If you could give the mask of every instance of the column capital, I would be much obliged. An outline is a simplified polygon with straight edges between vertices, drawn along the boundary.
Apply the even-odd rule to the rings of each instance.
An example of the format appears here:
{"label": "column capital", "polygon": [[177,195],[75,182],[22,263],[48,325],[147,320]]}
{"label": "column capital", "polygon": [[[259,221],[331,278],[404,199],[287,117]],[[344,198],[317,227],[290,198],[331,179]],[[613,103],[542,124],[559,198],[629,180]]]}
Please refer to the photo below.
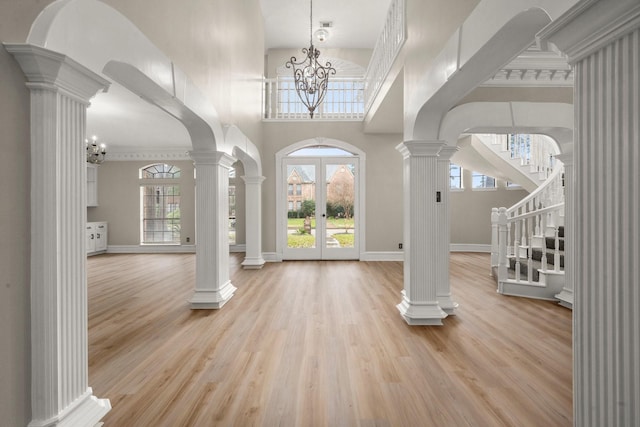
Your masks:
{"label": "column capital", "polygon": [[217,151],[190,151],[189,155],[196,165],[218,165],[222,166],[226,168],[231,168],[233,164],[238,160],[231,156],[226,153]]}
{"label": "column capital", "polygon": [[248,184],[258,184],[256,185],[262,184],[262,183],[266,178],[263,176],[241,176],[241,177],[247,185]]}
{"label": "column capital", "polygon": [[415,157],[436,157],[442,148],[446,143],[442,141],[411,140],[409,141],[404,141],[395,148],[402,154],[404,158]]}
{"label": "column capital", "polygon": [[439,158],[439,160],[445,161],[449,161],[454,154],[458,151],[459,151],[459,147],[456,146],[446,145],[441,148],[441,149],[438,154]]}
{"label": "column capital", "polygon": [[574,163],[574,155],[573,151],[568,153],[563,153],[555,155],[555,158],[562,162],[565,166],[572,166]]}
{"label": "column capital", "polygon": [[63,54],[37,46],[28,44],[4,44],[5,49],[14,56],[28,80],[27,85],[30,89],[48,89],[53,91],[61,89],[79,101],[86,103],[100,90],[105,91],[109,88],[110,82],[94,72]]}
{"label": "column capital", "polygon": [[553,42],[563,53],[567,54],[569,63],[573,65],[622,36],[636,29],[640,24],[640,6],[636,0],[587,0],[578,2],[541,31],[538,35],[541,40]]}

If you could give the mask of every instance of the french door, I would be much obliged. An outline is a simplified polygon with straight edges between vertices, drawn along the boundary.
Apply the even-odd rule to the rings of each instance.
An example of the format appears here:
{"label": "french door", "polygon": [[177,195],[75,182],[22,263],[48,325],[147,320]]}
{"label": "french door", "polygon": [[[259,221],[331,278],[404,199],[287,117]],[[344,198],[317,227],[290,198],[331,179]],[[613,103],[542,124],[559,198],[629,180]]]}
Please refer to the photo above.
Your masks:
{"label": "french door", "polygon": [[282,168],[283,201],[287,205],[279,212],[285,212],[286,218],[281,218],[287,227],[280,227],[283,241],[283,259],[359,259],[359,194],[359,166],[358,157],[288,157],[283,159]]}

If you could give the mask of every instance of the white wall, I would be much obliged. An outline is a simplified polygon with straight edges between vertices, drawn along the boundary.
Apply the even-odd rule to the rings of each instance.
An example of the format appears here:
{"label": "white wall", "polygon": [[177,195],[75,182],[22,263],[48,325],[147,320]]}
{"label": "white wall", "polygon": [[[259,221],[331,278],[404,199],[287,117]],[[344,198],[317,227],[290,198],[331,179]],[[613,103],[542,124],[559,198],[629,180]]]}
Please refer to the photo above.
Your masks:
{"label": "white wall", "polygon": [[[29,91],[24,85],[25,77],[13,57],[0,47],[0,74],[2,78],[0,85],[0,127],[2,134],[0,141],[0,190],[3,196],[0,205],[0,340],[0,410],[3,426],[24,426],[29,422],[31,409],[30,382],[30,231],[29,209],[30,179],[29,127],[30,101]],[[30,24],[49,1],[26,0],[16,2],[0,1],[0,42],[24,42],[28,35]]]}
{"label": "white wall", "polygon": [[264,68],[264,51],[263,20],[259,0],[230,1],[226,0],[192,0],[187,3],[173,0],[135,1],[124,0],[102,0],[107,4],[115,8],[129,19],[207,95],[217,110],[221,122],[237,125],[248,138],[260,148],[261,123],[262,79]]}
{"label": "white wall", "polygon": [[463,190],[451,191],[451,244],[491,245],[491,223],[490,216],[492,207],[510,207],[528,195],[528,191],[521,189],[507,189],[505,181],[498,180],[496,190],[472,190],[472,171],[463,169]]}
{"label": "white wall", "polygon": [[317,137],[322,137],[340,140],[358,147],[366,153],[366,234],[365,238],[366,246],[362,251],[392,251],[397,249],[403,235],[402,218],[402,156],[394,147],[401,142],[401,135],[371,135],[362,133],[362,122],[322,122],[318,121],[313,123],[270,122],[264,124],[263,173],[266,178],[263,184],[263,251],[273,253],[276,249],[276,206],[275,153],[296,142]]}
{"label": "white wall", "polygon": [[[89,221],[105,221],[109,222],[108,235],[108,245],[140,245],[140,190],[139,169],[159,161],[107,161],[98,167],[98,199],[99,206],[87,208],[87,216]],[[192,161],[162,161],[181,168],[181,176],[177,182],[180,186],[181,196],[180,206],[181,216],[181,245],[193,245],[195,241],[195,194],[194,167]],[[190,243],[185,240],[190,237]]]}

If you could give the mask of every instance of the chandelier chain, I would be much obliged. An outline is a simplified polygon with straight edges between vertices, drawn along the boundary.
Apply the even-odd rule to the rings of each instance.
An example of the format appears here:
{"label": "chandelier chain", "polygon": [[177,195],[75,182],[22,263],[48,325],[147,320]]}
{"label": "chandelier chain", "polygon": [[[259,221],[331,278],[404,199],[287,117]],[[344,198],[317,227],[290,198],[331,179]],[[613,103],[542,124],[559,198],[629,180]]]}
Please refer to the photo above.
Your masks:
{"label": "chandelier chain", "polygon": [[310,45],[313,45],[312,29],[313,27],[313,0],[310,0],[310,32],[309,30],[310,36]]}

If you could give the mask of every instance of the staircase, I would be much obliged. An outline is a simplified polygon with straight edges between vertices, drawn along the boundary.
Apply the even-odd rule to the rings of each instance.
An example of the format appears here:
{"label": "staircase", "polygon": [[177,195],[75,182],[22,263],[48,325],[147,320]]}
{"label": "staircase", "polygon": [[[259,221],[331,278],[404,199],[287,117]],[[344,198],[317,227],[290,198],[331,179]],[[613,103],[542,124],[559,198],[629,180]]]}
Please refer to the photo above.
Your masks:
{"label": "staircase", "polygon": [[564,284],[564,210],[563,165],[557,161],[551,173],[545,182],[527,197],[510,208],[492,208],[492,274],[496,278],[499,294],[549,300],[557,300],[556,295],[562,291]]}
{"label": "staircase", "polygon": [[[520,277],[521,281],[528,280],[528,273],[529,269],[532,271],[532,279],[535,283],[540,281],[540,270],[555,270],[556,261],[555,257],[548,254],[554,254],[557,244],[559,258],[558,262],[560,271],[564,270],[564,226],[558,226],[558,241],[553,237],[544,237],[542,247],[533,246],[531,250],[532,251],[531,260],[531,268],[529,268],[528,262],[528,254],[529,248],[521,248],[524,252],[521,258],[527,260],[527,263],[521,263],[520,272]],[[508,270],[509,278],[515,280],[516,258],[512,256],[509,259],[509,268]]]}
{"label": "staircase", "polygon": [[474,134],[471,144],[481,155],[499,169],[503,169],[507,164],[511,167],[510,180],[531,192],[535,191],[550,175],[554,166],[554,156],[560,152],[557,143],[546,135],[512,134]]}

